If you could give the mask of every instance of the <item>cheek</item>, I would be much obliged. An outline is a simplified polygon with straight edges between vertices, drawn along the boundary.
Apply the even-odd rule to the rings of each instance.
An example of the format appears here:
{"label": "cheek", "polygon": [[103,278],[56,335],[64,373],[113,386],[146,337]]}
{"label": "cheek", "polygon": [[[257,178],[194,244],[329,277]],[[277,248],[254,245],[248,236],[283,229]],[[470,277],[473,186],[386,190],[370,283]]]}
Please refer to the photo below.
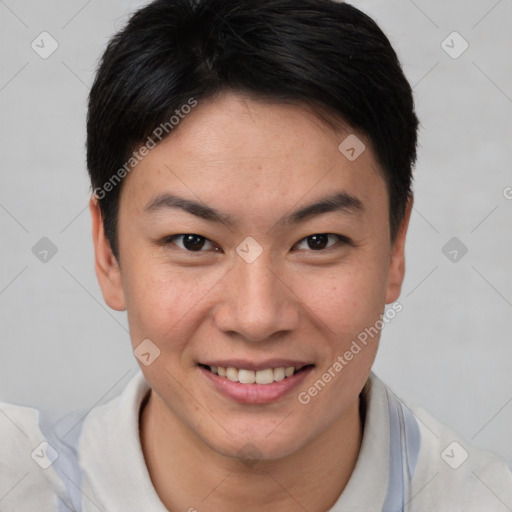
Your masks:
{"label": "cheek", "polygon": [[127,305],[128,320],[133,344],[139,343],[141,339],[149,338],[162,348],[167,340],[172,340],[172,344],[166,343],[166,351],[180,350],[187,340],[188,328],[192,326],[194,316],[201,310],[201,302],[215,286],[222,276],[220,271],[206,272],[197,268],[180,269],[151,258],[141,259],[140,264],[133,260],[125,268],[126,277],[124,286]]}
{"label": "cheek", "polygon": [[347,342],[347,338],[356,336],[369,325],[373,325],[383,311],[386,288],[386,277],[384,265],[375,258],[358,257],[356,262],[351,265],[341,266],[330,272],[321,271],[308,273],[296,283],[297,294],[308,308],[321,323],[327,335],[342,345]]}
{"label": "cheek", "polygon": [[299,402],[307,407],[318,428],[322,428],[331,424],[354,399],[363,387],[373,364],[377,352],[380,335],[380,316],[383,312],[386,282],[385,266],[378,257],[373,258],[360,258],[348,269],[339,268],[329,276],[323,279],[310,279],[309,285],[315,281],[323,286],[305,288],[302,292],[307,299],[306,304],[322,322],[326,335],[321,368],[318,369],[317,380],[308,387],[300,389]]}

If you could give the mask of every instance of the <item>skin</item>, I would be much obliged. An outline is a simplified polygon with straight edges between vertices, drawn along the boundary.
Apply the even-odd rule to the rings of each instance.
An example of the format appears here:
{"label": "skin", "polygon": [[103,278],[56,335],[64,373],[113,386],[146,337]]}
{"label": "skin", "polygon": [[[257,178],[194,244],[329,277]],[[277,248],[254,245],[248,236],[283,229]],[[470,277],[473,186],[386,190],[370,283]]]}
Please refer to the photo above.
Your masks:
{"label": "skin", "polygon": [[[91,202],[96,272],[105,300],[115,310],[127,310],[133,349],[148,337],[162,352],[152,364],[140,367],[152,390],[141,412],[141,444],[154,487],[168,510],[251,511],[325,511],[337,501],[356,463],[362,437],[359,395],[369,375],[378,347],[378,335],[305,406],[298,401],[298,393],[308,389],[348,348],[361,331],[375,324],[386,305],[398,300],[404,275],[404,243],[413,200],[394,244],[390,239],[387,189],[368,140],[359,134],[367,149],[352,163],[337,148],[350,131],[328,127],[304,107],[271,104],[230,93],[200,103],[168,138],[151,151],[124,180],[119,209],[119,265],[104,235],[100,210],[94,197]],[[219,393],[196,367],[199,361],[233,358],[258,361],[274,357],[300,359],[316,365],[299,387],[273,404],[242,405]],[[363,213],[326,212],[296,225],[282,226],[276,223],[289,212],[333,193],[342,190],[359,198],[365,208]],[[148,215],[146,206],[162,191],[202,202],[235,218],[236,227],[207,221],[178,209],[162,209]],[[196,234],[206,238],[201,252],[187,251],[181,238],[164,246],[157,241],[178,234]],[[250,265],[236,253],[236,248],[250,235],[264,250]],[[343,243],[334,236],[329,237],[322,251],[307,243],[310,236],[325,233],[347,236],[353,243]],[[248,464],[239,459],[248,442],[257,448],[256,460]]]}

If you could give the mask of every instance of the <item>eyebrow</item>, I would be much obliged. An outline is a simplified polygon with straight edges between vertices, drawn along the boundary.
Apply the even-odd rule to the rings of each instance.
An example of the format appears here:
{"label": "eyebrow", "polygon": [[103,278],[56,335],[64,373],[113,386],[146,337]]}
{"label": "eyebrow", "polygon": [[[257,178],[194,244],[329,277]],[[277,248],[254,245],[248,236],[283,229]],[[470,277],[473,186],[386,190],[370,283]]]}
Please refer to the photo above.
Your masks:
{"label": "eyebrow", "polygon": [[[344,191],[340,191],[303,207],[288,214],[279,220],[277,224],[282,225],[292,225],[300,223],[322,214],[336,212],[361,215],[365,210],[364,206],[361,200],[354,196]],[[201,202],[181,197],[177,195],[168,193],[163,193],[154,198],[145,208],[144,211],[149,214],[166,209],[180,209],[204,220],[221,223],[231,226],[236,226],[237,224],[233,217],[217,210]]]}

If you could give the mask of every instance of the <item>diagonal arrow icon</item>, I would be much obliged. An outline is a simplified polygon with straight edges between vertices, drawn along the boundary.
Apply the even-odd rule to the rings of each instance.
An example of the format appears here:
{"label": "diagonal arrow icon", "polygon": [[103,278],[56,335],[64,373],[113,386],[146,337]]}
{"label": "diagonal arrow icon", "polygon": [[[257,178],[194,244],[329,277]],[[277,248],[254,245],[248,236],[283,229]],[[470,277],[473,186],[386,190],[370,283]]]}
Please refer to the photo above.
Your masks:
{"label": "diagonal arrow icon", "polygon": [[57,254],[58,250],[57,246],[47,237],[42,237],[32,248],[32,253],[43,263],[47,263]]}
{"label": "diagonal arrow icon", "polygon": [[452,31],[441,43],[441,47],[448,56],[453,59],[457,59],[469,48],[469,44],[467,40],[457,31]]}
{"label": "diagonal arrow icon", "polygon": [[363,142],[354,134],[350,134],[339,144],[338,148],[341,153],[350,161],[355,161],[365,150],[365,146]]}
{"label": "diagonal arrow icon", "polygon": [[58,459],[59,455],[57,451],[46,441],[42,441],[31,453],[31,457],[37,465],[43,469],[47,469],[49,467]]}
{"label": "diagonal arrow icon", "polygon": [[456,237],[452,237],[441,249],[443,254],[453,263],[457,263],[468,253],[468,248],[460,239]]}
{"label": "diagonal arrow icon", "polygon": [[260,245],[253,237],[248,237],[240,243],[236,249],[237,254],[248,263],[254,262],[262,253],[263,249]]}
{"label": "diagonal arrow icon", "polygon": [[58,49],[59,45],[58,41],[49,33],[44,31],[37,35],[33,40],[30,45],[33,50],[43,59],[47,59]]}
{"label": "diagonal arrow icon", "polygon": [[160,355],[160,350],[150,339],[146,339],[138,345],[134,351],[134,354],[136,357],[143,365],[148,366],[152,364]]}

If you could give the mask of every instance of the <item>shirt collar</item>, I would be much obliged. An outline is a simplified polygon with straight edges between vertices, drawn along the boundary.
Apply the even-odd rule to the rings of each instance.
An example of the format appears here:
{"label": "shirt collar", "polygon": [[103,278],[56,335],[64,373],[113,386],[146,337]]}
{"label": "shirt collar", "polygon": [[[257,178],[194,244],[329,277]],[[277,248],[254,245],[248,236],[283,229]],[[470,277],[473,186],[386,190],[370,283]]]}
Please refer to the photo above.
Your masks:
{"label": "shirt collar", "polygon": [[364,421],[363,436],[360,451],[352,474],[340,497],[331,509],[332,512],[359,512],[363,510],[367,512],[381,512],[386,498],[389,480],[390,427],[386,391],[385,386],[372,371],[360,395],[362,409],[364,413]]}
{"label": "shirt collar", "polygon": [[[79,484],[85,496],[83,511],[96,510],[94,506],[87,508],[88,502],[107,510],[139,511],[141,507],[157,512],[167,512],[152,484],[141,447],[139,431],[139,417],[141,405],[150,390],[140,370],[130,381],[121,395],[111,402],[96,408],[85,418],[81,434],[77,439],[82,478]],[[335,512],[381,512],[390,503],[400,502],[403,492],[403,471],[401,443],[403,426],[403,416],[401,404],[372,371],[361,393],[361,405],[364,416],[364,428],[362,442],[356,465],[344,490],[330,511]]]}

